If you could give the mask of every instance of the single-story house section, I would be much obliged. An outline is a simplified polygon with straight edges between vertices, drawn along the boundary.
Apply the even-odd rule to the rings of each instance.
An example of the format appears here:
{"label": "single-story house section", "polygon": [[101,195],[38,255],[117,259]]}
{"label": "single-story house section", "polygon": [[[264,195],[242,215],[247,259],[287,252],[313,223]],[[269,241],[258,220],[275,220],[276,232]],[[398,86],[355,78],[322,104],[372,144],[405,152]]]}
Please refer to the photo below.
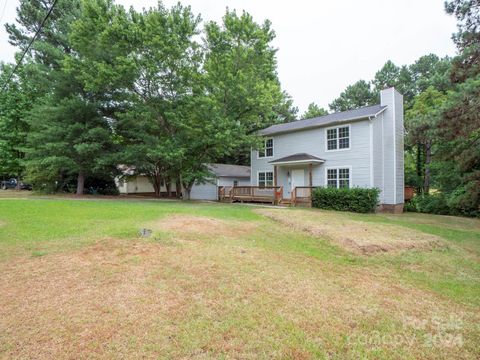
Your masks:
{"label": "single-story house section", "polygon": [[191,199],[202,200],[218,200],[218,187],[224,187],[228,188],[234,186],[250,186],[250,167],[246,166],[223,164],[211,164],[207,166],[209,170],[215,176],[204,183],[197,183],[192,187],[191,194]]}
{"label": "single-story house section", "polygon": [[[218,200],[218,187],[246,186],[250,186],[250,167],[246,166],[223,164],[208,164],[208,169],[212,174],[211,178],[194,184],[191,191],[191,199],[196,200]],[[134,177],[126,178],[117,178],[116,183],[120,194],[129,194],[154,195],[154,188],[146,176],[139,175]],[[168,191],[163,183],[160,192],[165,193]],[[128,175],[128,170],[125,171],[125,175]]]}

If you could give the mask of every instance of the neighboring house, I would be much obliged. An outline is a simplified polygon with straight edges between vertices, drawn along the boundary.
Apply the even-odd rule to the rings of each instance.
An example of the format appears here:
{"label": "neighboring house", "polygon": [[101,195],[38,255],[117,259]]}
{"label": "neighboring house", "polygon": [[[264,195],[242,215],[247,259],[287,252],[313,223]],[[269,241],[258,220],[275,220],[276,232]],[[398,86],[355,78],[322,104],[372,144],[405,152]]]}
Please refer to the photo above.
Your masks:
{"label": "neighboring house", "polygon": [[[212,177],[202,182],[195,183],[191,191],[191,199],[202,200],[218,200],[218,186],[224,186],[228,187],[235,186],[246,186],[250,185],[250,167],[245,166],[222,164],[210,164],[206,166],[212,174]],[[146,176],[141,176],[126,178],[116,178],[116,184],[121,194],[144,194],[149,195],[154,194],[154,188]],[[162,183],[161,192],[166,194],[166,187]],[[132,173],[131,169],[125,169],[124,175],[129,175],[129,172]]]}
{"label": "neighboring house", "polygon": [[380,204],[382,210],[398,212],[403,211],[404,193],[404,137],[403,114],[403,96],[393,88],[382,90],[380,104],[328,115],[320,117],[271,126],[258,132],[264,136],[264,147],[260,151],[252,150],[251,157],[251,183],[255,186],[283,186],[283,198],[290,199],[293,188],[304,186],[359,187],[381,189]]}

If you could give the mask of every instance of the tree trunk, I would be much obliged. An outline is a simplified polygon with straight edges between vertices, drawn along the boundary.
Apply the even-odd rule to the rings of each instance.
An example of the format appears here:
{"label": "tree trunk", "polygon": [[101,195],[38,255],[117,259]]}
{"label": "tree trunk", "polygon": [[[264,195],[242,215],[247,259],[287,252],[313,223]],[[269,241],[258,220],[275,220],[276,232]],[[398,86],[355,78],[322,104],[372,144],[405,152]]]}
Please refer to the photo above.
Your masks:
{"label": "tree trunk", "polygon": [[85,174],[81,171],[80,171],[77,178],[77,184],[76,195],[83,195],[84,193],[85,178]]}
{"label": "tree trunk", "polygon": [[161,172],[159,168],[156,168],[153,172],[149,174],[149,179],[154,189],[155,195],[155,197],[160,197],[161,195],[161,191],[162,179]]}
{"label": "tree trunk", "polygon": [[190,200],[191,190],[192,187],[186,187],[185,189],[184,187],[182,194],[183,200]]}
{"label": "tree trunk", "polygon": [[156,198],[161,196],[161,179],[158,177],[153,177],[152,181],[152,185],[153,185]]}
{"label": "tree trunk", "polygon": [[191,192],[191,190],[193,186],[195,181],[192,181],[188,183],[183,183],[183,189],[182,194],[183,200],[190,200]]}
{"label": "tree trunk", "polygon": [[181,182],[178,178],[176,181],[176,197],[179,198],[181,197],[182,193],[182,187]]}
{"label": "tree trunk", "polygon": [[171,182],[169,178],[165,178],[165,184],[166,188],[167,198],[171,197]]}
{"label": "tree trunk", "polygon": [[423,193],[425,194],[429,194],[430,184],[430,173],[431,153],[431,142],[427,141],[425,145],[425,171],[424,176]]}
{"label": "tree trunk", "polygon": [[423,189],[423,187],[421,183],[422,175],[423,177],[422,170],[422,148],[423,148],[421,143],[417,143],[417,149],[416,168],[417,176],[416,189],[418,194],[422,193]]}

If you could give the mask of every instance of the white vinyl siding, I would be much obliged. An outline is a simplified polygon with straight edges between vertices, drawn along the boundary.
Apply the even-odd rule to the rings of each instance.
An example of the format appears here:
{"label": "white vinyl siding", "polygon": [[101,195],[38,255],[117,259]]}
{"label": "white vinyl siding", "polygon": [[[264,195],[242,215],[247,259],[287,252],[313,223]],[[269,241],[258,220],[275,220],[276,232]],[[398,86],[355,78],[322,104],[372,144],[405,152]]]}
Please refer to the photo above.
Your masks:
{"label": "white vinyl siding", "polygon": [[403,132],[403,100],[402,95],[392,88],[381,91],[381,104],[388,107],[383,114],[381,128],[383,137],[379,138],[374,137],[374,145],[381,140],[382,152],[382,169],[383,173],[382,184],[383,196],[381,200],[386,204],[398,204],[404,202],[404,172],[403,168],[404,164],[403,153],[404,155]]}
{"label": "white vinyl siding", "polygon": [[[257,151],[253,149],[251,158],[252,160],[251,167],[252,185],[258,185],[258,172],[274,171],[274,167],[270,162],[283,157],[298,153],[307,153],[326,160],[324,164],[313,165],[312,170],[312,182],[314,186],[326,186],[326,167],[341,167],[345,165],[351,165],[354,176],[352,177],[350,187],[370,187],[370,163],[369,159],[370,153],[369,128],[369,124],[368,120],[363,120],[350,123],[350,150],[344,151],[326,151],[326,128],[318,128],[282,134],[278,134],[274,136],[274,154],[273,158],[257,158]],[[287,179],[288,166],[277,166],[277,186],[284,186],[284,193],[289,185]],[[308,180],[308,172],[306,177]]]}

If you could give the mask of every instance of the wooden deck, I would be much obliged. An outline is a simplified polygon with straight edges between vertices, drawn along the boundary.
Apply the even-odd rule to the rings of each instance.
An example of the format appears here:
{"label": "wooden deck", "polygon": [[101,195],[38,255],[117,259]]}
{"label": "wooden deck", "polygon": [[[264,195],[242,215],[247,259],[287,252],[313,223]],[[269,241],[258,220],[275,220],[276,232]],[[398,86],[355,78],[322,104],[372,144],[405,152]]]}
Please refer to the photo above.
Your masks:
{"label": "wooden deck", "polygon": [[265,187],[253,186],[224,186],[218,188],[218,200],[224,202],[246,202],[269,203],[276,205],[301,206],[308,207],[312,207],[312,191],[317,187],[312,187],[306,186],[296,187],[292,190],[290,198],[283,198],[283,186],[269,186]]}
{"label": "wooden deck", "polygon": [[219,187],[219,201],[236,202],[247,202],[270,203],[276,205],[278,205],[283,197],[283,186],[267,186],[263,187],[257,186],[234,186],[232,187]]}

